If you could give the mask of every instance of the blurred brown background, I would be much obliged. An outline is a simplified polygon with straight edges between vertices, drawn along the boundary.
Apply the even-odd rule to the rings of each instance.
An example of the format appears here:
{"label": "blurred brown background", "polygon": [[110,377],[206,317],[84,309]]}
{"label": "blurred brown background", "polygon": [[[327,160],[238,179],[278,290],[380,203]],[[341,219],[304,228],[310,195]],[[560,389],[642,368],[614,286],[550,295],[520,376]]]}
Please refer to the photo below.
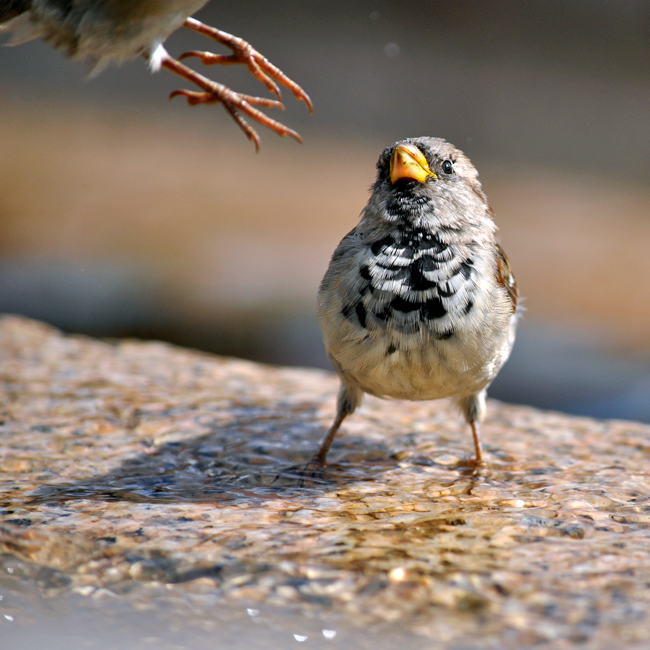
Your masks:
{"label": "blurred brown background", "polygon": [[[406,136],[437,135],[461,147],[475,161],[501,230],[501,240],[512,261],[527,308],[512,359],[493,386],[492,396],[571,412],[650,421],[650,185],[650,2],[591,0],[427,1],[279,1],[212,2],[196,17],[246,39],[305,88],[315,102],[314,116],[285,92],[287,111],[279,117],[304,135],[304,146],[262,130],[263,146],[259,156],[220,106],[188,108],[181,99],[165,100],[178,81],[169,73],[149,74],[144,61],[136,61],[86,82],[83,66],[69,63],[40,41],[0,50],[0,309],[40,318],[68,330],[96,335],[158,338],[215,352],[286,364],[327,366],[314,313],[316,288],[337,241],[354,226],[366,200],[378,153],[389,143]],[[237,90],[260,94],[264,91],[243,68],[213,68],[205,73]],[[173,56],[187,49],[214,49],[209,41],[182,29],[167,42]]]}

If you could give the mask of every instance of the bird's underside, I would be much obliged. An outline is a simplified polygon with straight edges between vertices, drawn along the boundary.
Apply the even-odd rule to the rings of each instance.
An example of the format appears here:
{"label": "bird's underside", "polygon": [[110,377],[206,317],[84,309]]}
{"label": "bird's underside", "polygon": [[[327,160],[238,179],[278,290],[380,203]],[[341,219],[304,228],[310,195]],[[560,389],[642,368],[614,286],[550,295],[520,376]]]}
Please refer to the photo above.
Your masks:
{"label": "bird's underside", "polygon": [[[199,90],[176,90],[169,97],[184,96],[190,105],[220,103],[259,150],[260,138],[250,119],[282,136],[290,136],[301,143],[301,138],[298,133],[262,112],[260,108],[284,108],[279,85],[287,87],[297,99],[305,102],[311,113],[312,103],[305,91],[244,40],[204,24],[182,12],[184,6],[200,8],[206,1],[177,0],[181,10],[169,4],[150,3],[158,8],[156,15],[143,15],[135,11],[141,3],[120,6],[131,7],[125,15],[109,11],[110,0],[96,0],[92,3],[68,2],[61,0],[0,0],[0,30],[14,31],[10,44],[17,44],[40,37],[72,59],[89,61],[94,73],[98,72],[110,62],[120,63],[141,54],[148,60],[153,71],[164,68],[182,77],[197,86]],[[274,99],[247,95],[235,91],[198,73],[180,61],[195,56],[205,65],[224,65],[243,64],[274,95]],[[169,55],[162,44],[168,35],[181,25],[207,37],[231,50],[231,54],[215,54],[203,51],[188,51],[176,59]],[[91,4],[97,8],[91,11],[83,6]]]}

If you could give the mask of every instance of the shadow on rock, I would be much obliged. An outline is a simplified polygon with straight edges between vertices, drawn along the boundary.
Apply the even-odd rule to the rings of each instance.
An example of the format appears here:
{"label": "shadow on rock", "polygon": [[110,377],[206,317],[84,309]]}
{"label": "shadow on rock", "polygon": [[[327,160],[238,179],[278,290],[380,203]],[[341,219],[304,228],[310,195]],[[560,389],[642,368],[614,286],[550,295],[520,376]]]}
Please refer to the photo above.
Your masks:
{"label": "shadow on rock", "polygon": [[340,435],[331,452],[332,463],[316,468],[309,462],[324,434],[324,428],[315,415],[315,408],[308,407],[302,410],[247,409],[246,415],[234,418],[226,424],[214,423],[210,433],[162,444],[156,450],[125,461],[112,472],[87,478],[68,485],[42,486],[30,494],[30,504],[79,499],[149,502],[226,502],[306,495],[327,491],[335,486],[352,482],[372,480],[379,474],[395,467],[397,462],[388,447],[359,436]]}

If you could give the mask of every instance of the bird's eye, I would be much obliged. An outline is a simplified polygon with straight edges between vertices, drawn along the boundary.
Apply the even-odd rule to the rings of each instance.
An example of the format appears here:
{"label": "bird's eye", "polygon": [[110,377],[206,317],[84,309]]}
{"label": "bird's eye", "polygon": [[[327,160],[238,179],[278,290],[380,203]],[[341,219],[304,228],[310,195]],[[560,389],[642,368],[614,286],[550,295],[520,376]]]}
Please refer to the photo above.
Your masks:
{"label": "bird's eye", "polygon": [[447,174],[451,174],[453,171],[453,165],[451,161],[449,160],[445,160],[442,164],[442,170]]}

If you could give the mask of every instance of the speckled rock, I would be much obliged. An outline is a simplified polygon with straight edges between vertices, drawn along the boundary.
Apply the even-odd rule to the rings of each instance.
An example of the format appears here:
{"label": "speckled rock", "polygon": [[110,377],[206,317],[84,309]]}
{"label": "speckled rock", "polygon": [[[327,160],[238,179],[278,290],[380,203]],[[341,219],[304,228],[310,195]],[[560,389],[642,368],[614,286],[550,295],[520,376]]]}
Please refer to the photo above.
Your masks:
{"label": "speckled rock", "polygon": [[445,648],[517,648],[552,642],[554,647],[620,647],[650,644],[650,426],[629,422],[602,422],[491,402],[483,433],[489,467],[478,472],[471,467],[472,436],[449,402],[390,402],[370,398],[345,424],[323,472],[303,471],[333,415],[337,379],[321,371],[267,367],[176,348],[165,344],[130,341],[104,342],[62,334],[46,325],[15,317],[0,319],[0,571],[33,585],[47,597],[115,595],[145,604],[163,590],[166,598],[203,598],[255,607],[287,608],[311,617],[333,612],[352,626],[402,627]]}

